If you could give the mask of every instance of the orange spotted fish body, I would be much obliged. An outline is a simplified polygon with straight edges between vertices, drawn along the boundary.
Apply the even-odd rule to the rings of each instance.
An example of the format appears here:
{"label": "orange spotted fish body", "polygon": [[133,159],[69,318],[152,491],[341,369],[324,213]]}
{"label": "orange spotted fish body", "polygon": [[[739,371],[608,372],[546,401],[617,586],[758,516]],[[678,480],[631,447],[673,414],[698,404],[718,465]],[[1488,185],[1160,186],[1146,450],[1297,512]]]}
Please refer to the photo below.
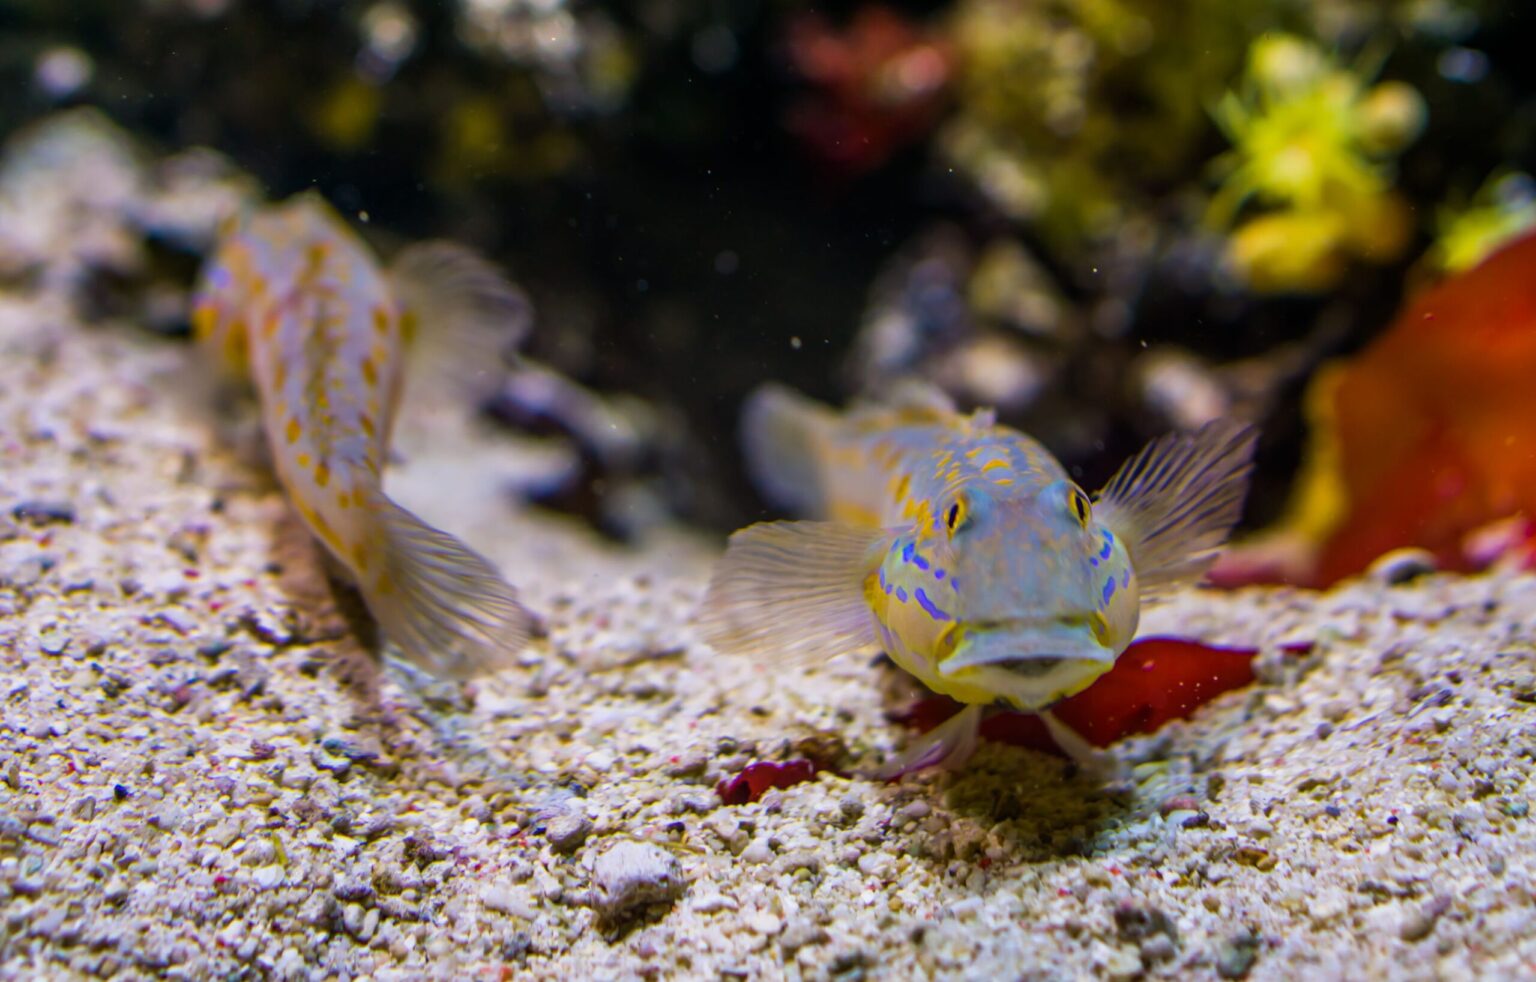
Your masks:
{"label": "orange spotted fish body", "polygon": [[[841,415],[776,387],[767,387],[750,400],[743,427],[755,479],[772,498],[822,521],[760,523],[733,535],[700,610],[705,637],[718,649],[767,657],[800,654],[828,657],[878,646],[921,683],[970,707],[908,756],[900,771],[941,759],[957,764],[974,745],[983,709],[997,703],[1053,721],[1046,710],[1109,671],[1135,635],[1142,598],[1200,577],[1238,517],[1246,486],[1255,434],[1243,424],[1218,420],[1193,434],[1162,438],[1135,456],[1094,500],[1088,497],[1043,446],[1022,433],[996,424],[990,411],[961,416],[934,393],[909,389],[894,405],[863,406]],[[1086,745],[1057,726],[1057,736],[1087,751]]]}
{"label": "orange spotted fish body", "polygon": [[305,524],[356,581],[376,619],[408,659],[437,674],[455,677],[494,667],[527,642],[531,620],[502,576],[484,559],[452,536],[426,525],[382,493],[382,471],[402,386],[407,343],[415,321],[434,312],[417,309],[409,300],[432,295],[431,284],[420,284],[422,270],[443,267],[441,248],[429,262],[404,261],[387,274],[351,230],[318,196],[304,195],[251,215],[242,228],[226,237],[204,271],[193,314],[195,333],[225,366],[253,378],[276,475]]}

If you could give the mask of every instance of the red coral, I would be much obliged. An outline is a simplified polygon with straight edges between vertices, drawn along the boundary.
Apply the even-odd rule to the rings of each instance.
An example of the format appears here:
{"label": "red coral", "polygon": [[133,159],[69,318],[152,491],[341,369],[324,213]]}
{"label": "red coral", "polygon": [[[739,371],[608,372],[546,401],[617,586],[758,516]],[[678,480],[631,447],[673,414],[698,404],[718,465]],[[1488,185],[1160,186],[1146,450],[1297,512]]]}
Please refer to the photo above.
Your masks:
{"label": "red coral", "polygon": [[[1103,747],[1136,733],[1153,732],[1171,719],[1183,718],[1222,693],[1245,686],[1254,679],[1251,663],[1256,649],[1219,647],[1181,639],[1149,638],[1134,642],[1118,659],[1114,667],[1087,689],[1052,708],[1058,718],[1096,746]],[[980,733],[987,739],[1047,752],[1057,750],[1037,715],[1002,712],[985,720]],[[945,697],[922,700],[905,718],[913,725],[926,731],[953,714],[959,706]]]}
{"label": "red coral", "polygon": [[790,25],[787,50],[797,70],[813,86],[813,92],[790,109],[787,127],[834,172],[851,178],[875,169],[900,148],[923,137],[940,116],[952,70],[952,56],[944,44],[901,15],[879,4],[861,6],[846,29],[838,30],[816,13],[801,14]]}
{"label": "red coral", "polygon": [[1299,527],[1320,530],[1292,535],[1284,550],[1255,544],[1225,556],[1212,579],[1225,586],[1277,581],[1323,587],[1360,572],[1386,551],[1406,547],[1428,549],[1444,569],[1472,572],[1503,556],[1529,566],[1536,563],[1536,372],[1536,237],[1534,233],[1503,247],[1470,271],[1450,277],[1414,297],[1382,335],[1334,374],[1324,373],[1314,385],[1316,440],[1313,453],[1332,447],[1318,459],[1337,461],[1317,487],[1330,489],[1316,498],[1341,511],[1336,523],[1300,521]]}
{"label": "red coral", "polygon": [[819,768],[811,760],[799,759],[781,763],[769,762],[757,762],[749,765],[734,777],[722,779],[715,790],[725,805],[741,805],[757,801],[769,790],[775,788],[787,788],[812,779]]}
{"label": "red coral", "polygon": [[1536,517],[1536,272],[1536,235],[1528,235],[1501,249],[1473,269],[1439,283],[1410,302],[1391,327],[1349,365],[1335,395],[1334,408],[1343,480],[1348,494],[1348,516],[1323,549],[1318,568],[1318,581],[1326,584],[1361,570],[1383,551],[1407,545],[1430,549],[1448,568],[1466,568],[1463,539],[1477,528],[1518,513]]}

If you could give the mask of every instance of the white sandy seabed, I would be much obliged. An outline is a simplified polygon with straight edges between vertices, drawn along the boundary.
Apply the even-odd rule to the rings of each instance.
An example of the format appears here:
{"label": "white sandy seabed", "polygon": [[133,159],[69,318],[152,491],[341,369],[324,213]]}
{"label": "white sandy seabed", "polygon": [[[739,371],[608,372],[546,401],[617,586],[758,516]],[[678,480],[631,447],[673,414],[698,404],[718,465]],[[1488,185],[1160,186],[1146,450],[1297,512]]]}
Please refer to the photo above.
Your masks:
{"label": "white sandy seabed", "polygon": [[[539,448],[475,428],[457,412],[411,412],[388,484],[405,503],[476,544],[508,572],[549,626],[518,669],[465,686],[443,685],[367,659],[352,602],[327,585],[316,551],[260,465],[186,383],[191,348],[118,320],[83,322],[64,301],[63,274],[0,293],[0,973],[7,977],[550,978],[1511,978],[1536,975],[1529,778],[1536,749],[1536,577],[1426,577],[1398,587],[1365,580],[1324,594],[1287,591],[1193,592],[1151,615],[1149,629],[1262,647],[1260,681],[1155,734],[1119,745],[1134,777],[1119,789],[1096,788],[1051,756],[988,746],[967,770],[884,784],[827,773],[744,806],[724,806],[713,788],[752,761],[801,757],[808,747],[867,764],[907,737],[890,721],[889,670],[851,662],[808,673],[712,654],[686,626],[716,546],[673,532],[631,551],[607,547],[566,521],[520,510],[503,488]],[[1315,640],[1307,658],[1281,656],[1280,644]]]}

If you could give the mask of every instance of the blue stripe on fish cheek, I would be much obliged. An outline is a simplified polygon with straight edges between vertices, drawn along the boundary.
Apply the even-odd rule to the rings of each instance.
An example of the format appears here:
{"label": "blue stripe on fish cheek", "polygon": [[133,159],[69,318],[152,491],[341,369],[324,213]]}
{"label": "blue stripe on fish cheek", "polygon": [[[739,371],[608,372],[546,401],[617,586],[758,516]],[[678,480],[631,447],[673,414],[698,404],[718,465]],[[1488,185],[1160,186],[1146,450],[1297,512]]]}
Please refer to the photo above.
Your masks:
{"label": "blue stripe on fish cheek", "polygon": [[937,621],[946,621],[951,620],[951,616],[939,608],[929,599],[923,588],[918,588],[915,593],[915,598],[924,611]]}
{"label": "blue stripe on fish cheek", "polygon": [[926,571],[930,568],[930,564],[928,560],[920,554],[914,552],[911,561],[920,570]]}
{"label": "blue stripe on fish cheek", "polygon": [[914,545],[912,542],[908,542],[902,547],[901,556],[903,561],[911,563],[913,557]]}

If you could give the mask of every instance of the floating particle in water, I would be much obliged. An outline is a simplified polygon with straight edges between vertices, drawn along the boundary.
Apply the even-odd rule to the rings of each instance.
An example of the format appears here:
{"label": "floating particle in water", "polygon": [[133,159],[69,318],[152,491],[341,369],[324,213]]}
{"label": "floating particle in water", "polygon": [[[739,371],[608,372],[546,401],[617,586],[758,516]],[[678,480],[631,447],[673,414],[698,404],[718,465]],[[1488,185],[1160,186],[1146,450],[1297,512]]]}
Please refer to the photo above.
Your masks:
{"label": "floating particle in water", "polygon": [[94,62],[83,50],[70,46],[57,46],[46,50],[39,55],[34,68],[34,83],[50,99],[61,101],[73,96],[89,84],[94,74]]}

